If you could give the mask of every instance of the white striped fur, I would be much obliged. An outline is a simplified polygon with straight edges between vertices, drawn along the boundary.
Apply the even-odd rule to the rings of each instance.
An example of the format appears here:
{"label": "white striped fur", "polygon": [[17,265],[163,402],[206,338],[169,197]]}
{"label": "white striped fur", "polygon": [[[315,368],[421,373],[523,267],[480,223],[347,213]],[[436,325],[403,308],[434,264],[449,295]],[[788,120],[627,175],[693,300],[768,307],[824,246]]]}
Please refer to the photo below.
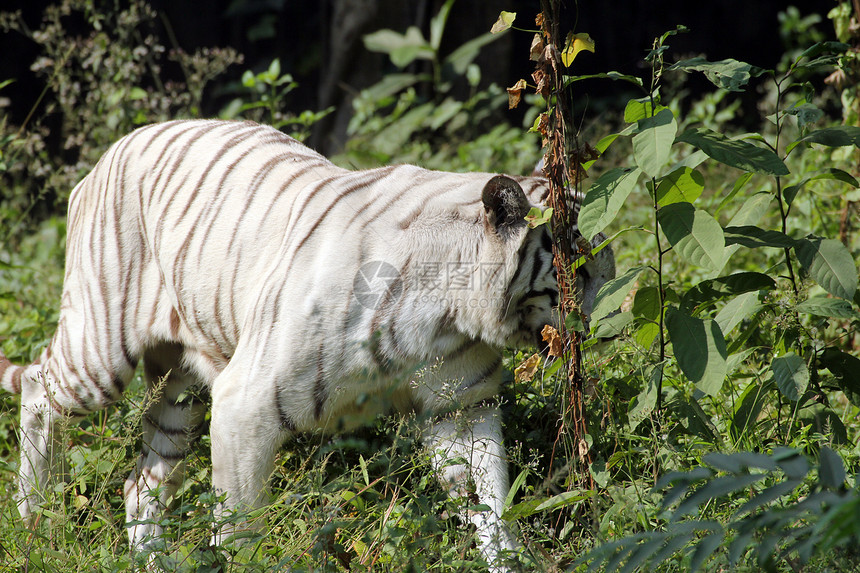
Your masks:
{"label": "white striped fur", "polygon": [[[180,483],[183,458],[204,406],[178,401],[187,388],[196,387],[212,396],[211,434],[214,488],[226,494],[228,508],[250,508],[263,502],[276,451],[289,436],[299,432],[344,430],[391,406],[428,413],[462,409],[458,415],[431,417],[424,438],[445,481],[457,492],[470,480],[491,511],[464,516],[476,525],[479,544],[493,571],[508,571],[503,552],[518,546],[499,519],[508,484],[499,413],[493,402],[501,379],[500,347],[535,343],[544,324],[553,322],[557,293],[546,227],[530,230],[522,219],[530,206],[542,206],[547,191],[544,179],[435,172],[407,165],[352,172],[341,168],[274,129],[250,123],[214,121],[177,121],[143,127],[114,144],[72,192],[69,204],[65,281],[58,329],[38,363],[16,367],[0,355],[0,382],[6,390],[22,393],[19,510],[26,519],[37,509],[53,467],[58,420],[86,415],[120,399],[140,359],[150,389],[167,376],[143,422],[144,448],[125,489],[128,521],[157,518]],[[615,274],[612,254],[607,250],[579,270],[584,309],[589,310],[598,287]],[[144,549],[161,533],[155,522],[128,528],[133,548]],[[445,465],[445,460],[461,457],[470,465]]]}

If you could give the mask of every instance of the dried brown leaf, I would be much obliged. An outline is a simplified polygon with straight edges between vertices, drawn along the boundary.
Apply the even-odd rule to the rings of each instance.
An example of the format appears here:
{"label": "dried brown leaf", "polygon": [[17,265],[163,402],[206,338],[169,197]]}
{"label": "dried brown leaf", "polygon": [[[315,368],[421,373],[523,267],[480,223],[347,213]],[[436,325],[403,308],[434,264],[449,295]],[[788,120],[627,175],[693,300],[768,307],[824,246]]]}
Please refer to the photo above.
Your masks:
{"label": "dried brown leaf", "polygon": [[515,376],[518,381],[523,382],[529,382],[533,379],[542,359],[539,354],[535,353],[520,364],[515,370]]}
{"label": "dried brown leaf", "polygon": [[513,109],[517,107],[521,100],[522,93],[526,88],[526,81],[523,79],[519,79],[513,87],[507,88],[509,104],[509,109]]}
{"label": "dried brown leaf", "polygon": [[556,329],[550,325],[545,325],[541,332],[542,339],[548,344],[548,355],[555,357],[563,357],[563,342],[560,334],[557,329]]}

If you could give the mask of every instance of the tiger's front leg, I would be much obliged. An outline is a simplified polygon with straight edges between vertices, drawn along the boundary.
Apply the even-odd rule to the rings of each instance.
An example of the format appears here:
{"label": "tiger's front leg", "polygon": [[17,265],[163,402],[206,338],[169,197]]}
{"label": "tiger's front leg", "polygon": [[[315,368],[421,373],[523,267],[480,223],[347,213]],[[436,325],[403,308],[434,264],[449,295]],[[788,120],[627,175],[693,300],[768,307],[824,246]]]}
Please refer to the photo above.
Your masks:
{"label": "tiger's front leg", "polygon": [[[510,565],[521,546],[511,533],[501,518],[509,488],[507,461],[502,439],[501,413],[497,406],[481,407],[473,406],[432,423],[424,440],[426,446],[431,451],[434,465],[444,484],[448,486],[452,496],[467,496],[470,500],[468,505],[484,504],[490,507],[488,511],[464,510],[461,517],[467,520],[475,526],[479,547],[493,573],[502,573],[513,570]],[[457,459],[465,460],[467,464],[450,462]]]}

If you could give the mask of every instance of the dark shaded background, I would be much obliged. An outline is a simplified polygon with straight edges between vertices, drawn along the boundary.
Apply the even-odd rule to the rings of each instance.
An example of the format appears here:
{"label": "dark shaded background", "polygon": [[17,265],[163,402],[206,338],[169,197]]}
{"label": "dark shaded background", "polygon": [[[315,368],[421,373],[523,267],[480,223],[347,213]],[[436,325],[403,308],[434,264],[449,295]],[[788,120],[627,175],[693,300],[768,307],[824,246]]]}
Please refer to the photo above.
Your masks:
{"label": "dark shaded background", "polygon": [[[284,71],[292,74],[300,84],[290,103],[298,110],[338,106],[338,111],[317,126],[311,143],[325,152],[335,151],[344,140],[349,95],[376,82],[385,73],[395,69],[385,55],[366,52],[360,36],[384,27],[402,31],[414,24],[426,32],[430,18],[438,11],[444,0],[329,0],[315,1],[275,0],[152,0],[151,5],[162,14],[164,25],[170,27],[179,46],[188,51],[205,46],[232,46],[245,55],[245,65],[233,67],[234,80],[245,68],[264,69],[275,56],[279,57]],[[597,52],[577,58],[577,73],[586,74],[613,70],[643,76],[642,60],[654,37],[682,23],[691,31],[670,40],[674,57],[705,54],[712,60],[735,58],[767,68],[774,67],[785,50],[780,39],[777,14],[792,3],[781,0],[623,0],[619,1],[567,0],[562,28],[589,33],[596,40]],[[37,47],[17,33],[0,34],[0,80],[14,77],[17,81],[2,92],[12,102],[5,110],[11,122],[21,123],[44,86],[30,69]],[[501,10],[518,11],[517,25],[530,27],[539,8],[539,0],[459,0],[454,4],[443,40],[443,49],[450,50],[488,30]],[[478,62],[482,69],[484,82],[510,86],[520,77],[528,77],[533,68],[527,57],[531,34],[514,32],[485,48]],[[0,10],[20,9],[30,26],[37,29],[47,0],[3,0]],[[595,103],[605,97],[615,99],[625,87],[613,82],[591,82],[587,94]],[[820,13],[823,19],[836,0],[798,0],[795,4],[803,14]],[[222,106],[216,85],[210,94],[202,113],[212,115]],[[832,29],[826,18],[820,28],[832,37]]]}

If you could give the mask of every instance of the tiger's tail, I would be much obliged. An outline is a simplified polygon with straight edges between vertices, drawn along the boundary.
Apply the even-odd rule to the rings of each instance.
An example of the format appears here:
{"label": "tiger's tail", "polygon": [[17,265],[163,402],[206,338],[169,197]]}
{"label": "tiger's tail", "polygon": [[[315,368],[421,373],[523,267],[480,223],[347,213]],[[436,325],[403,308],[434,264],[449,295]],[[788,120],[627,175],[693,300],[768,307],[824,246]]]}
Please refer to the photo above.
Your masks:
{"label": "tiger's tail", "polygon": [[0,352],[0,388],[9,392],[16,394],[21,394],[21,381],[26,367],[13,364],[7,357]]}

